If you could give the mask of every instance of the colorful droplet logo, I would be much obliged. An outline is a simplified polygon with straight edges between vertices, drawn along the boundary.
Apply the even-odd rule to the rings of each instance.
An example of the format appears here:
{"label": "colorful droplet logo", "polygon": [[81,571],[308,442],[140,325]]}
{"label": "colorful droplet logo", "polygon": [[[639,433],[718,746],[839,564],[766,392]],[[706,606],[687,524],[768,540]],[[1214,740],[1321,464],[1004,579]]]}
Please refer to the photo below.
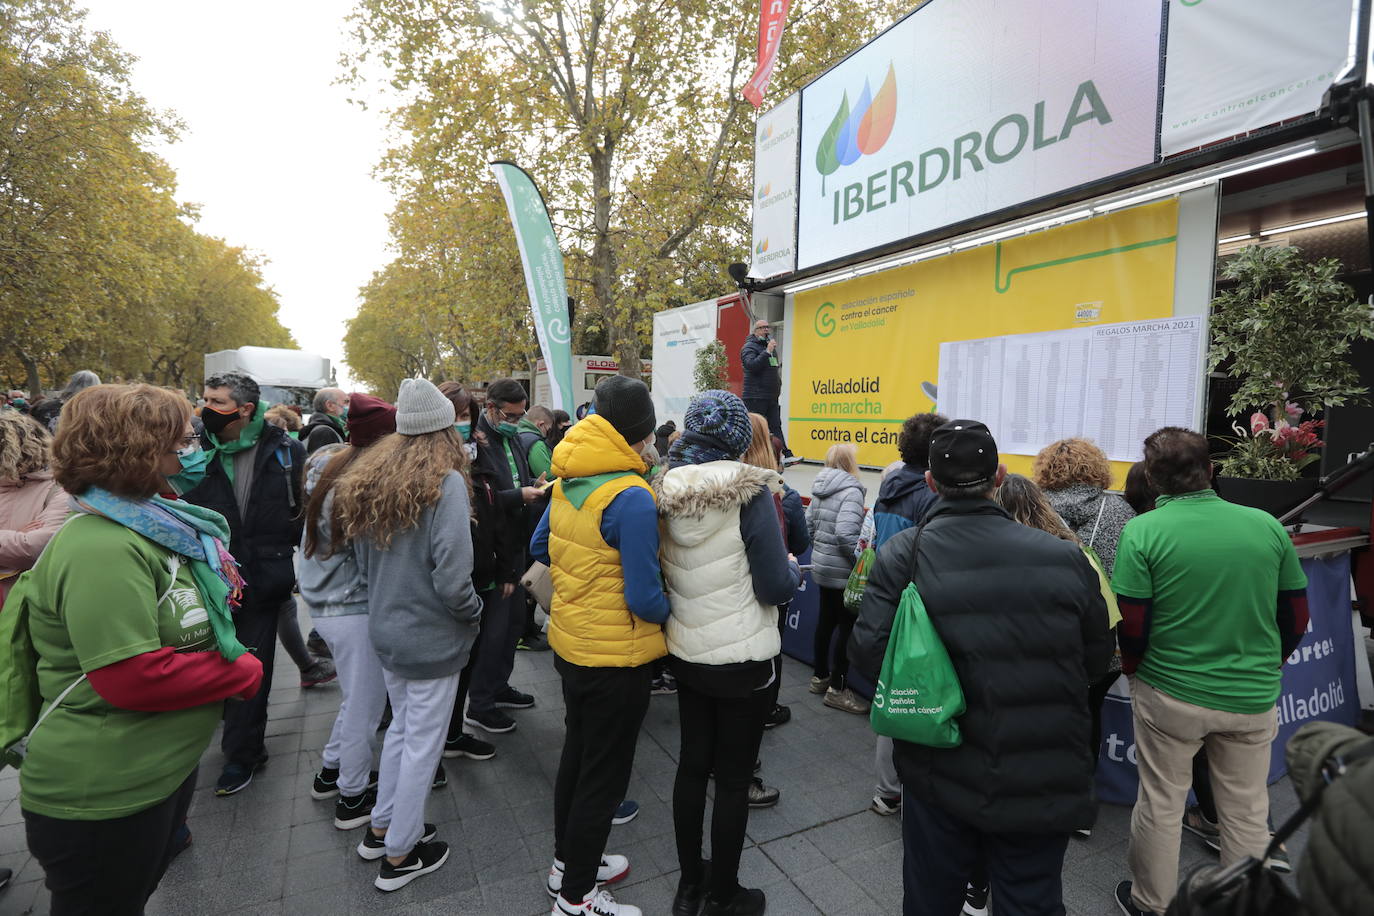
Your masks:
{"label": "colorful droplet logo", "polygon": [[861,156],[874,154],[881,149],[890,137],[895,121],[897,102],[897,90],[894,65],[890,61],[887,73],[876,94],[872,92],[867,78],[856,103],[851,110],[847,90],[843,95],[839,108],[822,137],[816,153],[816,166],[823,179],[822,196],[826,194],[824,178],[838,170],[840,166],[854,164]]}
{"label": "colorful droplet logo", "polygon": [[771,194],[771,183],[766,183],[759,191],[757,197],[760,201],[766,198]]}
{"label": "colorful droplet logo", "polygon": [[769,250],[769,238],[765,238],[757,244],[755,250],[756,254],[762,254]]}

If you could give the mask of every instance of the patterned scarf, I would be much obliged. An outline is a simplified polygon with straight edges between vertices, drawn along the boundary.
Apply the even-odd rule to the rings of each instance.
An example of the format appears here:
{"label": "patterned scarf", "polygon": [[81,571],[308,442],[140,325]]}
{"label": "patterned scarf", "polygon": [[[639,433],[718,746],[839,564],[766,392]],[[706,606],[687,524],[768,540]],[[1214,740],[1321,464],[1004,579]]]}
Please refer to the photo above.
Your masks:
{"label": "patterned scarf", "polygon": [[731,454],[730,446],[714,435],[689,430],[677,439],[670,449],[669,454],[670,467],[701,464],[719,460],[739,460],[740,454]]}
{"label": "patterned scarf", "polygon": [[246,651],[237,638],[231,612],[240,605],[244,583],[236,562],[223,545],[231,537],[227,523],[220,513],[179,500],[168,500],[158,496],[146,500],[125,498],[98,487],[91,487],[72,501],[78,511],[107,518],[190,560],[190,570],[201,596],[206,602],[210,623],[220,652],[226,660],[233,661]]}

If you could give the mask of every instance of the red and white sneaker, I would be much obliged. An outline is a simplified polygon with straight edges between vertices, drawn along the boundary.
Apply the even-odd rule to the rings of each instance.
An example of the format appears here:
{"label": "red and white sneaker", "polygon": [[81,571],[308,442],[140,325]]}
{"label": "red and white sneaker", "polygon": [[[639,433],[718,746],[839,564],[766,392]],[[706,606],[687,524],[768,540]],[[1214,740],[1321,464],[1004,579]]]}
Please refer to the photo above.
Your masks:
{"label": "red and white sneaker", "polygon": [[606,889],[596,888],[577,904],[569,903],[560,896],[556,900],[550,916],[643,916],[640,908],[631,905],[618,903]]}
{"label": "red and white sneaker", "polygon": [[[629,873],[630,867],[627,857],[620,855],[603,855],[597,873],[596,880],[597,886],[613,884],[623,880]],[[562,861],[555,859],[549,873],[546,887],[550,897],[557,897],[562,889],[565,866]]]}

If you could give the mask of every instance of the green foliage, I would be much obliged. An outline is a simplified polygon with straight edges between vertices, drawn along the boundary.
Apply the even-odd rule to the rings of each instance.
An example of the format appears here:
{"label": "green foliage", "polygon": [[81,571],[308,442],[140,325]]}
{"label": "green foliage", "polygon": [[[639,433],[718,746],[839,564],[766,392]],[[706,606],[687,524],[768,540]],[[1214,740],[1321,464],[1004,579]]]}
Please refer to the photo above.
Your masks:
{"label": "green foliage", "polygon": [[1335,279],[1341,264],[1335,259],[1306,262],[1298,248],[1248,246],[1226,263],[1221,276],[1237,284],[1211,301],[1209,369],[1225,366],[1226,376],[1241,381],[1227,408],[1232,415],[1256,409],[1264,411],[1275,424],[1284,417],[1285,402],[1294,402],[1310,415],[1328,407],[1361,401],[1367,393],[1348,357],[1353,340],[1374,338],[1374,320],[1367,305],[1358,302],[1351,287]]}
{"label": "green foliage", "polygon": [[264,286],[257,262],[241,250],[193,231],[194,211],[175,202],[175,176],[149,146],[175,138],[177,122],[150,107],[129,85],[129,60],[105,33],[87,34],[81,13],[67,0],[11,0],[0,8],[0,373],[37,396],[46,383],[56,386],[75,368],[92,368],[107,380],[141,379],[191,390],[199,386],[204,351],[248,344],[291,346],[290,334],[278,323],[276,296]]}
{"label": "green foliage", "polygon": [[[354,43],[345,78],[361,88],[377,72],[396,102],[390,112],[398,141],[377,170],[401,200],[390,226],[398,257],[365,291],[365,303],[346,343],[352,368],[383,390],[403,374],[404,353],[366,330],[365,314],[384,312],[404,328],[424,314],[445,344],[461,328],[469,351],[439,347],[425,366],[447,359],[444,370],[472,380],[524,365],[537,350],[526,315],[528,306],[515,243],[487,162],[504,158],[523,165],[540,184],[564,253],[570,294],[579,302],[574,331],[579,346],[616,357],[625,373],[638,376],[640,359],[650,340],[652,314],[672,305],[712,298],[729,288],[724,265],[748,259],[754,111],[738,94],[753,70],[758,18],[739,5],[705,0],[522,0],[363,0],[352,20]],[[801,1],[793,3],[768,99],[774,105],[908,10],[908,0]],[[410,276],[405,297],[386,292],[392,277]],[[372,296],[389,297],[387,306],[373,305]]]}
{"label": "green foliage", "polygon": [[717,339],[705,345],[696,352],[693,377],[697,392],[715,389],[728,389],[728,361],[723,343]]}

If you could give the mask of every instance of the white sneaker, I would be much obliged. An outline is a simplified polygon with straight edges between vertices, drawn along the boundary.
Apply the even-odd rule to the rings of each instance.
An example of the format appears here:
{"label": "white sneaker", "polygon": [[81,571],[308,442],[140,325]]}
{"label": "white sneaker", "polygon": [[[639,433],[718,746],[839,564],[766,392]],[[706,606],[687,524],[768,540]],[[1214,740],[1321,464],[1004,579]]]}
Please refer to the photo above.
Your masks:
{"label": "white sneaker", "polygon": [[556,900],[550,916],[642,916],[642,911],[636,906],[618,903],[608,891],[599,888],[593,890],[578,904],[570,904],[560,896]]}
{"label": "white sneaker", "polygon": [[[627,876],[630,870],[628,858],[622,855],[604,855],[597,872],[596,881],[598,886],[619,882]],[[557,897],[561,891],[564,876],[565,866],[562,861],[555,859],[549,874],[546,887],[550,897]]]}

